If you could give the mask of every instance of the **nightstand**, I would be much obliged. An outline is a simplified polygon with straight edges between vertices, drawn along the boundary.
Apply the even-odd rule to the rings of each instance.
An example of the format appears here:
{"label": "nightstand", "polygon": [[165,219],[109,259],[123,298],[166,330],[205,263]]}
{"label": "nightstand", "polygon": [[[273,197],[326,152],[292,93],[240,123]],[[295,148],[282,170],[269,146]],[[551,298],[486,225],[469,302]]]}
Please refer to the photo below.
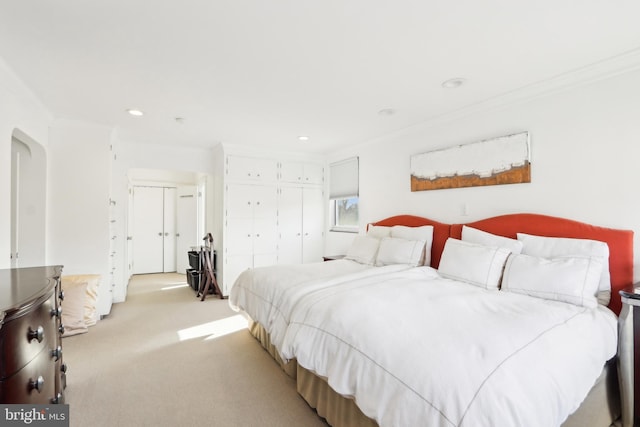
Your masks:
{"label": "nightstand", "polygon": [[636,396],[640,398],[640,283],[636,283],[620,291],[622,303],[622,309],[619,316],[618,363],[619,381],[621,394],[622,420],[623,427],[632,427],[640,424],[637,420],[640,413]]}
{"label": "nightstand", "polygon": [[345,257],[345,255],[331,255],[329,256],[323,256],[323,261],[331,261],[341,259]]}

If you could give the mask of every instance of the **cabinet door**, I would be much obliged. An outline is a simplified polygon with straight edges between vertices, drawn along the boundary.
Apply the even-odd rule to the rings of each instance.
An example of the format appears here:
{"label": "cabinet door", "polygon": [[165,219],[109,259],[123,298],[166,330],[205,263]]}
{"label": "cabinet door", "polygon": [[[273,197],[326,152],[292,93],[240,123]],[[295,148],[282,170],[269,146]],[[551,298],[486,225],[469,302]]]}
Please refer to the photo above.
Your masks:
{"label": "cabinet door", "polygon": [[246,184],[228,184],[226,190],[226,216],[234,218],[253,218],[255,186]]}
{"label": "cabinet door", "polygon": [[304,164],[300,162],[285,161],[281,163],[280,170],[280,181],[290,183],[303,183],[304,179]]}
{"label": "cabinet door", "polygon": [[266,182],[273,182],[277,181],[278,170],[277,165],[277,161],[270,159],[254,159],[254,178],[261,181]]}
{"label": "cabinet door", "polygon": [[275,185],[269,185],[261,186],[255,185],[252,190],[253,216],[255,218],[270,218],[276,221],[277,214],[278,190]]}
{"label": "cabinet door", "polygon": [[254,218],[253,223],[253,254],[277,254],[277,245],[278,241],[277,236],[277,217],[273,216],[274,217],[258,218]]}
{"label": "cabinet door", "polygon": [[323,174],[324,170],[322,165],[310,163],[304,164],[304,184],[322,184],[324,180]]}
{"label": "cabinet door", "polygon": [[278,206],[278,230],[279,234],[278,255],[278,264],[294,264],[302,262],[302,187],[282,187],[280,190]]}
{"label": "cabinet door", "polygon": [[234,283],[240,274],[253,266],[253,256],[250,254],[246,254],[242,255],[229,255],[225,256],[223,271],[222,290],[224,295],[228,295]]}
{"label": "cabinet door", "polygon": [[321,188],[308,187],[303,189],[303,206],[302,210],[303,226],[303,262],[317,262],[322,261],[323,249],[324,209],[324,200],[323,193]]}
{"label": "cabinet door", "polygon": [[254,232],[253,229],[253,218],[245,218],[229,217],[226,221],[225,253],[229,255],[240,254],[253,254],[253,249]]}
{"label": "cabinet door", "polygon": [[240,156],[228,156],[226,173],[228,179],[233,180],[266,181],[277,181],[277,161],[270,159],[256,158]]}

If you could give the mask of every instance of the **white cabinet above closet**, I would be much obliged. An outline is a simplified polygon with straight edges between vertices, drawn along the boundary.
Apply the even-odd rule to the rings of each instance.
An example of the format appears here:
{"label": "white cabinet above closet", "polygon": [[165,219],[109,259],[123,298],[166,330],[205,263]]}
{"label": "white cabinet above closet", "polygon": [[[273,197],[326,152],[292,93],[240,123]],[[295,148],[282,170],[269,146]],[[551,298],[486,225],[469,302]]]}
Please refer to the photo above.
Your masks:
{"label": "white cabinet above closet", "polygon": [[309,184],[314,184],[319,185],[323,184],[323,166],[315,163],[307,163],[291,161],[284,161],[280,163],[280,181],[286,183]]}
{"label": "white cabinet above closet", "polygon": [[233,156],[229,155],[226,161],[226,178],[233,181],[256,181],[265,182],[276,181],[278,176],[278,162],[272,159],[258,158],[239,156]]}

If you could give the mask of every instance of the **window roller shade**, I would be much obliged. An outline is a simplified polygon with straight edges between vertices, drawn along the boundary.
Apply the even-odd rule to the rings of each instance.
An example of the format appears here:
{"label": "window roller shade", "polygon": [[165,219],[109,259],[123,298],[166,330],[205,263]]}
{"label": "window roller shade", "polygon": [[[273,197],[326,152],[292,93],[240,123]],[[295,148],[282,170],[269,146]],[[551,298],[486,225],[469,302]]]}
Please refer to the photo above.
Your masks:
{"label": "window roller shade", "polygon": [[330,164],[330,182],[329,195],[330,199],[335,199],[355,197],[359,196],[359,166],[358,157],[354,157]]}

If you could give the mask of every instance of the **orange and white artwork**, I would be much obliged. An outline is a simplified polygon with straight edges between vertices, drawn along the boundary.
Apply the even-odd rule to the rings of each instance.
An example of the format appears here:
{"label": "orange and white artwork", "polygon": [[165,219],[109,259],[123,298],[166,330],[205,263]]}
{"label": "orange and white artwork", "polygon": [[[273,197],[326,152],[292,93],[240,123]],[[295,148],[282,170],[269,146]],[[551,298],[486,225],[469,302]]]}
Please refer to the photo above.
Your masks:
{"label": "orange and white artwork", "polygon": [[417,191],[506,184],[523,183],[531,182],[530,144],[528,131],[484,140],[477,142],[418,154],[411,156],[411,191]]}

